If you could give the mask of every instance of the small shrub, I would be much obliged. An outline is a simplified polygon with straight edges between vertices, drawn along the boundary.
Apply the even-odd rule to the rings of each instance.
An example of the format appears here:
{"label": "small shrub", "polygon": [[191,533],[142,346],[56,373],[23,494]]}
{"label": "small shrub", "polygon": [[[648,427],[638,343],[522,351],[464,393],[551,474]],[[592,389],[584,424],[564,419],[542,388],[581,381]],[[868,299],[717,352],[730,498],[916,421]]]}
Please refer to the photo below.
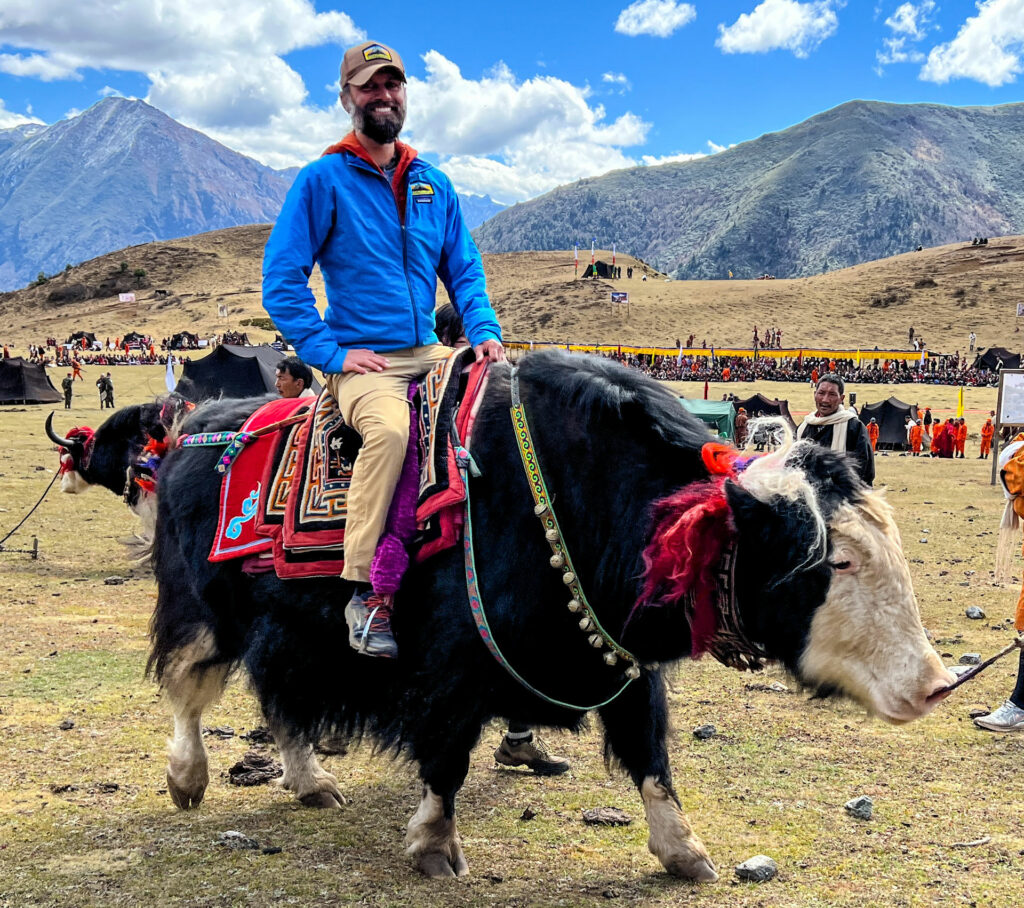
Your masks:
{"label": "small shrub", "polygon": [[275,324],[269,317],[250,317],[240,321],[241,326],[250,326],[270,331],[277,331]]}
{"label": "small shrub", "polygon": [[936,281],[930,277],[923,277],[914,282],[913,288],[918,289],[933,288],[937,286]]}
{"label": "small shrub", "polygon": [[127,272],[129,266],[125,260],[120,263],[119,269],[121,273]]}
{"label": "small shrub", "polygon": [[966,295],[966,289],[962,287],[958,287],[952,291],[952,297],[955,299],[963,299]]}

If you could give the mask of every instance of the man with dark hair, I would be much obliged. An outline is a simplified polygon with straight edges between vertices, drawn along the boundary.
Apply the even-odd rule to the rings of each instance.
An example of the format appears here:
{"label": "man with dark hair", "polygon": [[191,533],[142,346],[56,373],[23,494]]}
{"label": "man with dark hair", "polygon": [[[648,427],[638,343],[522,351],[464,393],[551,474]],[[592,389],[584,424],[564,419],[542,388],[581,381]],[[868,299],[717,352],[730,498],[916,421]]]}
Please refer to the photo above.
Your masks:
{"label": "man with dark hair", "polygon": [[[297,174],[266,246],[263,264],[263,303],[269,315],[305,362],[321,370],[346,422],[362,435],[363,443],[353,470],[348,500],[343,578],[354,583],[354,592],[345,610],[352,646],[365,654],[392,657],[398,654],[390,624],[391,600],[373,593],[369,571],[406,454],[410,421],[407,385],[450,354],[433,332],[437,278],[441,279],[461,317],[478,361],[504,359],[500,328],[487,295],[481,258],[465,222],[450,178],[398,140],[406,115],[406,72],[399,54],[383,44],[367,41],[345,51],[340,72],[341,103],[352,119],[353,131]],[[321,318],[307,281],[316,263],[324,276],[327,306]]]}
{"label": "man with dark hair", "polygon": [[66,376],[61,383],[64,396],[64,405],[65,409],[71,409],[71,405],[73,390],[73,384],[72,373],[68,372]]}
{"label": "man with dark hair", "polygon": [[302,360],[295,356],[290,356],[279,361],[276,365],[276,376],[275,385],[279,394],[284,398],[311,397],[315,394],[312,390],[313,378],[312,370]]}
{"label": "man with dark hair", "polygon": [[865,428],[852,408],[844,408],[845,384],[842,378],[834,373],[827,373],[818,379],[814,391],[815,411],[805,417],[797,432],[798,438],[808,440],[836,451],[842,451],[853,457],[855,469],[866,484],[872,485],[875,473],[874,460],[870,442]]}
{"label": "man with dark hair", "polygon": [[112,380],[111,373],[108,371],[105,376],[105,392],[103,404],[105,408],[115,408],[114,399],[114,388]]}

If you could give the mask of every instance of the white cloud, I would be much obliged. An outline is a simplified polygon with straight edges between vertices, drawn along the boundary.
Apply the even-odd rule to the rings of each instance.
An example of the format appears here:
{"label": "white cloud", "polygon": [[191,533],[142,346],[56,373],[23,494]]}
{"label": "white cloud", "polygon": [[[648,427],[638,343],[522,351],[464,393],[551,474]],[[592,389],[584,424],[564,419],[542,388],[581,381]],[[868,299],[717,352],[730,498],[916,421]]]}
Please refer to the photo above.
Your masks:
{"label": "white cloud", "polygon": [[133,0],[112,4],[107,0],[5,0],[0,8],[0,45],[32,53],[0,55],[0,71],[46,79],[81,78],[82,69],[109,69],[144,73],[153,84],[152,102],[174,116],[198,125],[266,122],[269,114],[306,97],[301,79],[281,58],[293,50],[330,43],[351,44],[366,37],[347,14],[340,12],[317,13],[311,0]]}
{"label": "white cloud", "polygon": [[836,8],[842,5],[840,0],[813,0],[807,3],[794,0],[763,0],[752,12],[743,14],[731,25],[720,24],[716,45],[726,53],[759,53],[779,49],[788,50],[801,59],[806,57],[837,30],[838,24]]}
{"label": "white cloud", "polygon": [[478,80],[465,79],[458,66],[434,50],[423,56],[427,72],[426,80],[410,78],[408,126],[410,142],[421,151],[439,154],[443,168],[461,189],[489,195],[502,202],[521,200],[566,182],[636,164],[620,149],[645,142],[649,125],[630,112],[608,123],[603,106],[589,104],[589,90],[554,77],[539,75],[520,82],[503,63]]}
{"label": "white cloud", "polygon": [[930,14],[934,12],[936,4],[933,0],[925,0],[919,3],[906,2],[902,4],[885,20],[885,24],[895,33],[905,35],[911,39],[918,40],[924,37]]}
{"label": "white cloud", "polygon": [[931,23],[930,17],[936,8],[935,0],[923,0],[919,3],[905,2],[896,8],[891,15],[884,20],[884,24],[892,31],[892,35],[882,39],[882,49],[876,52],[877,67],[876,71],[879,75],[883,75],[883,67],[893,64],[911,62],[915,63],[924,61],[925,57],[924,53],[913,45],[925,37]]}
{"label": "white cloud", "polygon": [[628,78],[623,73],[605,72],[602,76],[602,82],[619,86],[623,91],[631,89],[631,84]]}
{"label": "white cloud", "polygon": [[633,4],[622,10],[615,24],[615,32],[630,36],[649,35],[659,37],[667,37],[696,18],[696,9],[692,4],[675,2],[675,0],[637,0]]}
{"label": "white cloud", "polygon": [[956,78],[972,79],[992,87],[997,87],[1014,81],[1021,71],[1024,52],[1024,0],[979,0],[976,5],[977,15],[966,19],[953,41],[933,47],[920,74],[921,79],[938,83],[944,83]]}
{"label": "white cloud", "polygon": [[29,108],[27,115],[19,114],[8,110],[3,99],[0,99],[0,129],[7,129],[31,123],[43,125],[43,122],[31,114],[31,108]]}
{"label": "white cloud", "polygon": [[731,146],[723,146],[708,140],[707,145],[709,150],[707,152],[685,153],[676,153],[662,156],[642,155],[639,162],[646,166],[655,166],[663,164],[679,162],[685,162],[704,158],[712,154],[716,154]]}

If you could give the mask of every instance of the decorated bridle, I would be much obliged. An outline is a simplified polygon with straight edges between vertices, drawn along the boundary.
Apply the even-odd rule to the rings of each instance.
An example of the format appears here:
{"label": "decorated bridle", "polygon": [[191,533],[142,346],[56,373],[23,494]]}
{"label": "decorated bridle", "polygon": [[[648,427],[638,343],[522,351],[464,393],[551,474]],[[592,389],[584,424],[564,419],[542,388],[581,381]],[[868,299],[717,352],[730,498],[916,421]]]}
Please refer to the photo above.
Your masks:
{"label": "decorated bridle", "polygon": [[[723,484],[744,470],[756,457],[743,457],[732,447],[711,442],[702,448],[702,459],[713,479],[689,487],[655,504],[655,532],[643,555],[646,570],[643,590],[626,623],[643,607],[655,607],[682,600],[691,632],[691,657],[698,658],[706,652],[730,667],[754,670],[762,668],[767,658],[764,649],[745,635],[735,595],[736,533]],[[479,633],[491,656],[526,689],[547,702],[578,711],[594,710],[614,701],[641,673],[641,662],[604,629],[585,595],[553,508],[519,392],[518,370],[513,366],[510,383],[511,416],[521,460],[534,503],[534,513],[540,521],[552,553],[548,563],[559,572],[569,595],[568,610],[579,617],[579,627],[608,667],[625,666],[620,688],[603,702],[587,706],[566,703],[540,691],[519,674],[504,655],[492,633],[480,593],[475,560],[468,474],[479,474],[470,452],[456,439],[456,457],[466,491],[466,510],[463,546],[469,604]],[[677,570],[683,555],[683,571]]]}

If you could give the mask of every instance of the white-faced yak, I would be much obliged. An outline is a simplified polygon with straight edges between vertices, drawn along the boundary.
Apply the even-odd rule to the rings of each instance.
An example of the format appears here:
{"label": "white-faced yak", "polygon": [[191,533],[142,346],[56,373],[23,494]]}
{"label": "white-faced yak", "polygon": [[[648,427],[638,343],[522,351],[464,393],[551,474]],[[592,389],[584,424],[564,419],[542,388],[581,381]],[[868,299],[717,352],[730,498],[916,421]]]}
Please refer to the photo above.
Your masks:
{"label": "white-faced yak", "polygon": [[[667,705],[659,664],[709,652],[737,666],[760,658],[781,663],[809,690],[847,695],[889,722],[904,722],[927,714],[953,679],[926,640],[892,512],[879,493],[862,485],[842,455],[802,442],[748,462],[712,446],[707,432],[668,391],[639,373],[600,358],[546,352],[527,355],[516,368],[495,366],[473,432],[472,457],[480,471],[470,479],[473,594],[467,593],[467,557],[460,545],[410,568],[398,593],[393,622],[400,655],[394,660],[368,658],[350,649],[343,609],[351,590],[341,579],[280,580],[272,573],[244,575],[238,561],[208,562],[218,518],[218,448],[171,448],[160,468],[154,565],[159,585],[149,664],[174,708],[175,728],[167,771],[170,794],[181,808],[199,804],[209,780],[200,715],[220,694],[233,668],[245,666],[277,738],[286,770],[284,783],[308,803],[335,804],[342,798],[335,778],[319,767],[308,743],[326,730],[370,737],[381,746],[408,752],[419,764],[424,794],[408,826],[407,849],[419,870],[438,877],[468,873],[456,826],[455,803],[483,724],[496,716],[540,726],[579,729],[588,708],[596,709],[604,729],[606,754],[623,765],[641,793],[650,830],[649,847],[671,874],[694,880],[715,880],[714,864],[680,809],[666,751]],[[236,430],[256,405],[250,400],[205,403],[184,421],[182,433]],[[511,409],[517,393],[532,435],[530,446],[557,521],[534,498]],[[485,645],[475,617],[483,609],[492,645]]]}

